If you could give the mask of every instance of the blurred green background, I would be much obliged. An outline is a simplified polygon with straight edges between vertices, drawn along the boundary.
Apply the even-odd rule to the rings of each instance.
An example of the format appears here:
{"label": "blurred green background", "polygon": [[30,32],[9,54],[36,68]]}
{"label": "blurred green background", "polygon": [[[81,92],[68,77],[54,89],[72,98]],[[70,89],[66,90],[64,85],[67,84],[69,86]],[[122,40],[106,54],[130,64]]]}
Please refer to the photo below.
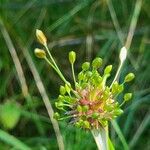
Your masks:
{"label": "blurred green background", "polygon": [[[58,146],[53,126],[43,102],[43,95],[47,94],[55,112],[54,103],[59,93],[59,86],[63,83],[56,74],[44,61],[39,59],[34,56],[34,48],[41,47],[36,40],[35,31],[38,27],[47,35],[49,47],[55,59],[68,80],[72,81],[70,65],[67,58],[69,50],[74,50],[77,54],[77,59],[75,67],[76,72],[80,71],[80,65],[85,61],[90,61],[96,56],[101,56],[104,60],[104,66],[111,64],[114,66],[112,74],[115,75],[118,65],[119,60],[118,58],[120,49],[125,43],[128,35],[132,38],[132,30],[134,35],[128,52],[128,56],[120,75],[122,81],[126,73],[131,72],[135,72],[136,78],[125,90],[134,92],[134,96],[131,102],[124,106],[124,114],[117,119],[117,124],[110,125],[110,136],[117,150],[129,149],[146,150],[150,150],[150,57],[150,0],[69,0],[0,0],[0,150],[30,149],[37,150],[57,150]],[[96,146],[91,133],[77,129],[70,125],[65,121],[59,122],[60,130],[64,140],[65,150],[95,150]],[[46,89],[41,88],[42,83]],[[114,79],[111,77],[109,83]],[[132,28],[129,32],[130,24]]]}

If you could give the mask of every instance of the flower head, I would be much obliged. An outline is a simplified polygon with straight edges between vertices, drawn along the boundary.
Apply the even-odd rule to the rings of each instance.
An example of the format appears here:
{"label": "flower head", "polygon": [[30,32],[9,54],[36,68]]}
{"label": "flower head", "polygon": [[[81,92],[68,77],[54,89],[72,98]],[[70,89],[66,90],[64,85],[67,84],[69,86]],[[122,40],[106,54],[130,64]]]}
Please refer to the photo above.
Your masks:
{"label": "flower head", "polygon": [[[108,65],[104,70],[104,74],[102,76],[98,71],[99,68],[102,64],[102,59],[100,58],[95,58],[92,63],[92,67],[89,62],[87,62],[83,63],[82,67],[82,71],[78,74],[78,79],[74,90],[71,86],[69,87],[70,91],[66,92],[68,91],[66,86],[61,86],[60,89],[60,94],[58,98],[58,100],[55,104],[57,108],[65,112],[62,118],[60,114],[58,119],[58,112],[57,115],[57,119],[60,120],[67,118],[70,118],[70,123],[71,123],[78,127],[86,129],[93,129],[93,128],[97,129],[97,128],[106,126],[108,121],[112,120],[124,112],[123,111],[120,107],[122,106],[117,102],[116,98],[118,94],[122,93],[124,88],[123,84],[119,84],[116,80],[111,87],[106,84],[107,79],[110,75],[110,73],[112,69],[112,65]],[[125,97],[124,101],[126,101],[129,96],[131,99],[131,94],[126,94]]]}
{"label": "flower head", "polygon": [[[40,58],[44,58],[48,63],[56,72],[64,82],[65,84],[64,86],[60,86],[60,94],[58,98],[57,102],[55,102],[56,107],[63,112],[63,114],[56,112],[54,115],[55,119],[61,120],[65,119],[70,118],[70,123],[71,123],[80,128],[87,129],[97,129],[101,127],[105,127],[109,121],[115,118],[124,112],[121,108],[121,106],[132,98],[132,93],[126,93],[123,98],[121,105],[117,100],[117,96],[124,91],[124,84],[129,82],[135,78],[134,73],[129,73],[125,78],[123,83],[119,84],[115,78],[111,85],[107,85],[107,79],[110,77],[112,69],[112,65],[106,66],[102,74],[98,71],[101,66],[103,61],[100,57],[96,57],[92,62],[84,62],[82,65],[82,71],[78,75],[78,79],[76,80],[74,69],[74,65],[76,58],[76,54],[73,50],[69,54],[69,61],[71,64],[72,73],[74,82],[73,86],[66,80],[56,63],[49,50],[46,44],[47,40],[45,36],[41,30],[36,30],[36,35],[40,43],[44,45],[46,49],[49,56],[50,60],[46,57],[45,51],[41,49],[35,49],[35,55]],[[127,52],[126,48],[124,46],[121,50],[119,57],[122,65],[126,58]]]}

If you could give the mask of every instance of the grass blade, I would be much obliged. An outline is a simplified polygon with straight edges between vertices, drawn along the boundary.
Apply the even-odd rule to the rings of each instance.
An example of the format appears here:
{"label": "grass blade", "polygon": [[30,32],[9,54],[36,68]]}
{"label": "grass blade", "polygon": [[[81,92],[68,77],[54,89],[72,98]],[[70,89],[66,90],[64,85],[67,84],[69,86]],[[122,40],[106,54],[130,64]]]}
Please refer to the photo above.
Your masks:
{"label": "grass blade", "polygon": [[145,129],[146,129],[147,126],[150,122],[150,114],[149,116],[150,112],[147,113],[147,114],[140,125],[137,131],[133,137],[130,143],[129,144],[130,148],[134,148],[132,147],[135,146],[136,143]]}
{"label": "grass blade", "polygon": [[113,121],[111,122],[114,129],[118,135],[119,138],[123,146],[124,150],[129,150],[129,148],[125,138],[122,132],[121,131],[120,127],[119,126],[116,121]]}
{"label": "grass blade", "polygon": [[66,14],[60,18],[50,26],[48,28],[49,31],[53,31],[55,29],[63,23],[65,22],[73,16],[78,12],[89,4],[90,0],[86,1],[84,1],[75,7],[70,11]]}
{"label": "grass blade", "polygon": [[20,150],[31,150],[31,148],[29,147],[24,143],[13,136],[4,131],[0,129],[0,140],[14,147],[15,148],[19,149]]}
{"label": "grass blade", "polygon": [[108,138],[108,140],[109,150],[115,150],[114,146],[110,138]]}

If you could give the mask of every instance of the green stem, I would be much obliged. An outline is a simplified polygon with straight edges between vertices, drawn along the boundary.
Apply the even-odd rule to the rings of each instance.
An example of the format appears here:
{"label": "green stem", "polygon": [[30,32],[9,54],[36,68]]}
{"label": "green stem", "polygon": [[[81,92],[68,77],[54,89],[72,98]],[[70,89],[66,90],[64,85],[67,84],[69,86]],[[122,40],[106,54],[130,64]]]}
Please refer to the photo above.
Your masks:
{"label": "green stem", "polygon": [[[50,60],[51,58],[52,64],[47,58],[46,56],[45,59],[48,63],[51,67],[52,65],[52,67],[57,73],[64,82],[64,83],[68,84],[68,82],[63,75],[57,65],[51,54],[47,45],[44,45],[46,49],[48,54],[49,54]],[[74,65],[72,69],[73,69],[73,77],[76,84],[74,69]],[[72,92],[78,97],[78,96],[75,91],[71,88]]]}
{"label": "green stem", "polygon": [[59,119],[58,120],[60,121],[66,119],[76,117],[73,115],[69,116],[63,117]]}
{"label": "green stem", "polygon": [[110,75],[111,74],[107,74],[103,76],[102,86],[104,90],[106,82],[107,79]]}
{"label": "green stem", "polygon": [[46,62],[54,69],[63,81],[67,84],[68,84],[68,83],[60,71],[46,58],[48,57],[45,57]]}
{"label": "green stem", "polygon": [[74,83],[76,88],[76,81],[74,69],[74,64],[71,64],[72,72]]}
{"label": "green stem", "polygon": [[123,63],[121,62],[120,62],[117,72],[113,81],[111,84],[110,88],[111,88],[113,84],[117,79],[119,76]]}
{"label": "green stem", "polygon": [[121,108],[125,103],[125,101],[123,101],[120,105]]}
{"label": "green stem", "polygon": [[65,78],[60,70],[57,65],[51,54],[47,45],[45,45],[45,47],[49,55],[52,62],[55,67],[55,72],[57,69],[57,72],[66,84],[68,84],[67,80]]}

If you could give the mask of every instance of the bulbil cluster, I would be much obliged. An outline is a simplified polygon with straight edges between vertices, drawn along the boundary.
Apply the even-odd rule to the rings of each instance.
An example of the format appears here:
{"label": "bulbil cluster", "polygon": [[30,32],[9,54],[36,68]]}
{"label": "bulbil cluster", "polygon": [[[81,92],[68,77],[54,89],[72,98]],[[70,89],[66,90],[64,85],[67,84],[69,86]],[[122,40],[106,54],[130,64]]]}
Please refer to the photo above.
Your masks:
{"label": "bulbil cluster", "polygon": [[[60,113],[56,112],[54,116],[57,120],[69,119],[69,122],[73,124],[77,127],[85,129],[97,129],[101,127],[105,127],[109,121],[115,118],[124,112],[121,107],[124,103],[132,98],[132,93],[126,93],[121,104],[118,103],[117,98],[118,95],[123,92],[125,83],[129,82],[134,79],[134,74],[130,73],[125,77],[124,82],[120,84],[115,80],[109,87],[106,82],[109,77],[112,70],[112,65],[107,65],[101,74],[99,70],[102,65],[102,59],[98,57],[94,59],[91,63],[89,62],[84,62],[82,65],[82,70],[78,75],[76,80],[74,69],[74,65],[76,58],[76,54],[73,50],[69,54],[69,61],[71,64],[72,73],[74,82],[74,85],[71,85],[65,78],[58,67],[50,53],[50,61],[47,59],[45,51],[41,49],[41,54],[39,54],[40,49],[35,49],[35,53],[37,57],[41,56],[41,58],[45,58],[47,62],[51,65],[64,82],[64,86],[60,86],[60,94],[57,101],[55,103],[56,107],[60,110]],[[45,36],[40,32],[42,36],[38,35],[39,42],[42,41],[43,36],[45,40]],[[46,44],[44,41],[43,43],[44,47]],[[46,48],[48,50],[47,45]],[[49,50],[48,53],[49,55]]]}
{"label": "bulbil cluster", "polygon": [[[116,81],[110,86],[106,85],[107,78],[110,77],[110,73],[112,69],[112,65],[107,66],[104,70],[104,72],[102,76],[98,71],[102,64],[102,59],[100,58],[95,58],[92,63],[86,62],[82,64],[82,70],[78,75],[78,79],[76,83],[75,84],[75,88],[72,92],[72,87],[67,85],[67,84],[64,86],[60,86],[60,94],[58,98],[58,100],[55,104],[57,108],[63,111],[64,111],[65,116],[61,118],[59,114],[55,112],[55,117],[59,120],[67,118],[70,118],[70,122],[76,126],[82,128],[87,129],[103,127],[107,125],[107,122],[115,118],[124,112],[123,111],[120,107],[121,106],[117,101],[117,96],[124,91],[124,84],[126,82],[127,82],[131,81],[134,77],[135,76],[131,73],[126,76],[124,81],[125,82],[121,84],[120,84]],[[122,101],[127,101],[132,97],[132,93],[128,93],[124,95],[124,100]]]}

